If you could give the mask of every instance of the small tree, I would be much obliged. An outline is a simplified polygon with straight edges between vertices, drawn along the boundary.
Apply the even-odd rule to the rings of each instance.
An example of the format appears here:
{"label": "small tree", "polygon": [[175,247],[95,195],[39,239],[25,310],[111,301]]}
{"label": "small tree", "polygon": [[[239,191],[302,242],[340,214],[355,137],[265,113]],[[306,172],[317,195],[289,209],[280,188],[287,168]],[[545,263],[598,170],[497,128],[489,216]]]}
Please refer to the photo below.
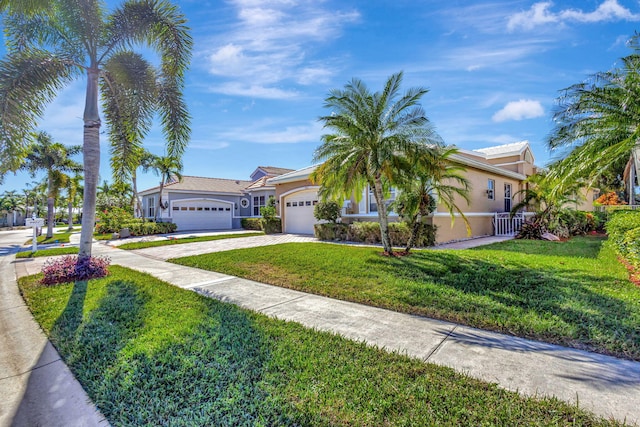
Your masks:
{"label": "small tree", "polygon": [[260,208],[260,212],[263,217],[261,223],[263,231],[268,234],[277,233],[281,233],[281,224],[280,220],[276,215],[276,201],[274,197],[270,196],[267,202],[266,206]]}
{"label": "small tree", "polygon": [[328,221],[335,224],[340,217],[341,213],[341,209],[339,204],[334,201],[327,201],[323,202],[319,202],[315,205],[314,210],[314,216],[317,220],[322,221]]}

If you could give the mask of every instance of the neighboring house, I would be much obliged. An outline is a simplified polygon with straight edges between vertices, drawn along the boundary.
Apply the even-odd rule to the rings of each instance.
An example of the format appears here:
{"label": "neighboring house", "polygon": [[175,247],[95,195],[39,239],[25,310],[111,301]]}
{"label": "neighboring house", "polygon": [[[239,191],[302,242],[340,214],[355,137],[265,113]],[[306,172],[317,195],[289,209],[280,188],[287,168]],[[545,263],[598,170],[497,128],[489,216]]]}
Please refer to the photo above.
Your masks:
{"label": "neighboring house", "polygon": [[159,186],[139,192],[142,201],[144,216],[151,219],[155,218],[159,200],[164,201],[157,216],[162,221],[175,223],[180,231],[207,229],[228,229],[241,228],[241,218],[260,216],[260,207],[265,206],[270,196],[275,196],[275,186],[267,183],[268,179],[293,171],[289,169],[264,166],[260,166],[251,175],[249,180],[240,180],[187,176],[183,176],[181,180],[171,181],[164,186],[161,199],[159,192]]}
{"label": "neighboring house", "polygon": [[[526,186],[525,179],[536,172],[535,160],[528,142],[523,141],[516,143],[476,150],[461,150],[451,159],[467,167],[466,177],[471,182],[470,203],[460,200],[458,205],[464,213],[470,224],[472,236],[494,235],[498,220],[498,231],[503,230],[499,222],[510,221],[507,214],[516,202],[516,194]],[[313,215],[313,207],[317,204],[319,187],[312,184],[309,180],[309,176],[317,166],[312,166],[281,175],[267,181],[270,185],[275,185],[278,211],[282,219],[283,233],[313,234],[313,225],[317,222]],[[357,202],[355,199],[345,201],[343,207],[342,222],[349,223],[356,221],[377,221],[377,207],[372,193],[367,188]],[[450,213],[439,205],[428,221],[438,227],[437,241],[442,242],[466,238],[468,235],[464,221],[458,215],[452,227]],[[390,221],[398,221],[397,214],[390,213]],[[390,199],[396,198],[393,190]],[[582,208],[592,210],[585,204]]]}

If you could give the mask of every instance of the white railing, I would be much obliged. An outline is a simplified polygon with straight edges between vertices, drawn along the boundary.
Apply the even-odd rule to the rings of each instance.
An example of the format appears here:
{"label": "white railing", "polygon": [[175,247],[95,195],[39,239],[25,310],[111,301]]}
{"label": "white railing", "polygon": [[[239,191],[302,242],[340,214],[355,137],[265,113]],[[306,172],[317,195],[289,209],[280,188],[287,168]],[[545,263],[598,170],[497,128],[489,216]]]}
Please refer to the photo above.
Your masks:
{"label": "white railing", "polygon": [[494,229],[494,235],[499,236],[513,236],[517,234],[521,228],[523,223],[525,219],[523,213],[518,213],[512,216],[511,218],[510,213],[495,213],[493,221]]}

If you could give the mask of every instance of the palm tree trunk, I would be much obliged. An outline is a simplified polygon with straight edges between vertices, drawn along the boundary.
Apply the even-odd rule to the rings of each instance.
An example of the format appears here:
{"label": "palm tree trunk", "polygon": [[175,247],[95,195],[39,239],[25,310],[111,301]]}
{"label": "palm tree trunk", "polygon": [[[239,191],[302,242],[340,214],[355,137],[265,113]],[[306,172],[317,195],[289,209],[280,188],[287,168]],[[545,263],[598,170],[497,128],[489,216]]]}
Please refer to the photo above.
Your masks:
{"label": "palm tree trunk", "polygon": [[421,227],[421,218],[417,215],[412,218],[410,226],[410,230],[411,232],[405,248],[405,254],[409,254],[411,249],[415,246],[415,243]]}
{"label": "palm tree trunk", "polygon": [[157,207],[155,211],[155,219],[154,217],[155,222],[158,222],[158,216],[160,212],[162,200],[162,195],[164,184],[164,179],[162,179],[160,184],[158,200],[157,205]]}
{"label": "palm tree trunk", "polygon": [[68,231],[70,231],[73,227],[73,204],[70,200],[68,203]]}
{"label": "palm tree trunk", "polygon": [[142,217],[142,203],[139,196],[137,188],[137,178],[135,170],[132,175],[132,179],[133,197],[134,195],[133,199],[134,207],[133,205],[134,215],[136,217]]}
{"label": "palm tree trunk", "polygon": [[375,197],[378,209],[378,215],[381,233],[381,242],[385,253],[389,255],[393,255],[393,250],[392,248],[389,234],[387,208],[384,202],[382,183],[379,177],[374,180],[374,197]]}
{"label": "palm tree trunk", "polygon": [[100,145],[99,132],[101,123],[98,112],[98,71],[97,67],[92,67],[88,72],[86,99],[84,114],[83,156],[84,176],[85,187],[83,197],[83,208],[81,237],[79,253],[80,258],[90,257],[91,253],[96,213],[96,198],[100,164]]}
{"label": "palm tree trunk", "polygon": [[47,201],[47,228],[46,239],[52,239],[53,235],[55,200],[52,193],[53,191],[53,180],[52,176],[48,176]]}

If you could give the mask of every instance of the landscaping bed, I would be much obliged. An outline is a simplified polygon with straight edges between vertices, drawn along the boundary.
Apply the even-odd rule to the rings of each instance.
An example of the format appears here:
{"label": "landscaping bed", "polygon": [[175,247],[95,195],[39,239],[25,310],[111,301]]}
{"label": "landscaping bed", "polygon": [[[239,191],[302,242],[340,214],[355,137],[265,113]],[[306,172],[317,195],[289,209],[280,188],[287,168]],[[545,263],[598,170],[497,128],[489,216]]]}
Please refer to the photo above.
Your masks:
{"label": "landscaping bed", "polygon": [[20,290],[32,312],[92,400],[112,425],[295,425],[299,426],[350,425],[619,425],[614,422],[596,418],[572,405],[553,399],[527,398],[441,367],[387,352],[328,333],[311,330],[294,323],[276,320],[169,285],[146,274],[112,265],[107,278],[48,287],[38,284],[40,275],[19,279]]}
{"label": "landscaping bed", "polygon": [[599,236],[584,236],[561,242],[514,240],[471,250],[424,250],[407,257],[391,258],[381,256],[379,248],[365,248],[342,245],[296,243],[215,253],[170,260],[180,264],[216,271],[257,281],[354,302],[451,321],[471,326],[640,361],[640,289],[629,281],[624,266],[617,261],[615,252]]}

